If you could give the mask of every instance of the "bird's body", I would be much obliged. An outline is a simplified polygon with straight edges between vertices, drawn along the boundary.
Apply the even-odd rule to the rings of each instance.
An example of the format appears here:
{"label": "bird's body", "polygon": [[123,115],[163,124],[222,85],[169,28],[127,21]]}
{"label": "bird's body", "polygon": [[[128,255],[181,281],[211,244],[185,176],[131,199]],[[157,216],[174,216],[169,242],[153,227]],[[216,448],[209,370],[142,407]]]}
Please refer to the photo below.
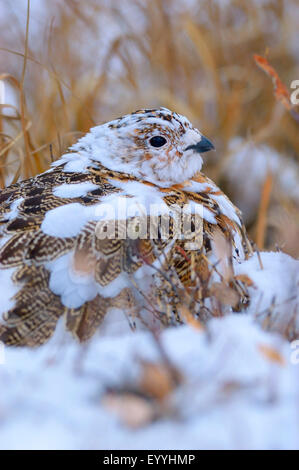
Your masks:
{"label": "bird's body", "polygon": [[[163,316],[163,302],[169,305],[177,303],[180,288],[187,289],[208,283],[210,272],[208,258],[211,253],[214,234],[219,231],[231,244],[233,257],[243,259],[251,249],[238,210],[210,179],[200,173],[202,162],[200,153],[211,149],[211,144],[185,118],[164,108],[154,110],[142,110],[93,129],[45,173],[2,190],[0,194],[0,310],[0,339],[7,344],[35,346],[43,343],[53,334],[58,318],[65,314],[67,327],[81,340],[89,339],[111,307],[138,311],[154,302],[160,306],[162,322],[171,322],[171,315],[167,313]],[[191,225],[196,225],[194,217],[200,216],[202,238],[193,230],[176,236],[174,229],[176,216],[184,207],[188,207]],[[160,227],[167,215],[166,236]],[[178,226],[182,229],[182,218]]]}

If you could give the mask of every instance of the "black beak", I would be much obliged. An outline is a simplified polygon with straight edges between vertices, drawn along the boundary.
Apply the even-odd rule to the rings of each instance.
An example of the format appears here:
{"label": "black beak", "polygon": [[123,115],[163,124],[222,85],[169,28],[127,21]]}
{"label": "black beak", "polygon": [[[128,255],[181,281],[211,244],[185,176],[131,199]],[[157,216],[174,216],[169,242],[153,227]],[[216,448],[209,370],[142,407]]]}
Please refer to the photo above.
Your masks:
{"label": "black beak", "polygon": [[191,145],[188,146],[185,150],[193,149],[194,150],[199,153],[204,153],[209,151],[215,148],[211,141],[205,137],[203,135],[201,139],[197,144]]}

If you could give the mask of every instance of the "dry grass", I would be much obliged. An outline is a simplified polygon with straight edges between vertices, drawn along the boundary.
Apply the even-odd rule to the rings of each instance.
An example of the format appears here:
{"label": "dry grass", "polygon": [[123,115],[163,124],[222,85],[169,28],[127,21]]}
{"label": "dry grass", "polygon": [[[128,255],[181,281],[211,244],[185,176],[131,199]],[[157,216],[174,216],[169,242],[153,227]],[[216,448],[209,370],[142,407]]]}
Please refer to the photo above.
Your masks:
{"label": "dry grass", "polygon": [[[46,170],[52,159],[57,159],[69,145],[92,126],[138,108],[163,105],[184,114],[216,143],[217,154],[207,159],[205,172],[224,188],[235,199],[234,189],[226,185],[225,170],[229,161],[228,143],[232,137],[239,135],[259,143],[267,143],[295,160],[299,158],[298,124],[275,98],[271,81],[256,65],[253,58],[254,53],[266,56],[286,85],[299,78],[299,70],[289,44],[295,44],[296,20],[291,17],[298,0],[278,0],[262,5],[255,0],[231,0],[229,7],[219,8],[219,1],[201,0],[188,7],[183,2],[166,0],[131,0],[122,2],[95,0],[78,1],[73,0],[45,2],[43,15],[33,7],[27,16],[24,2],[5,2],[6,14],[1,16],[1,37],[0,64],[1,78],[16,100],[15,107],[2,106],[0,121],[0,186]],[[268,219],[267,213],[272,197],[266,180],[259,212],[250,227],[252,238],[268,247],[277,241],[266,236]],[[286,196],[281,203],[285,227],[285,216],[294,221],[294,204]],[[285,250],[297,255],[295,235],[289,242],[287,233],[280,233]],[[293,230],[298,234],[298,223]]]}

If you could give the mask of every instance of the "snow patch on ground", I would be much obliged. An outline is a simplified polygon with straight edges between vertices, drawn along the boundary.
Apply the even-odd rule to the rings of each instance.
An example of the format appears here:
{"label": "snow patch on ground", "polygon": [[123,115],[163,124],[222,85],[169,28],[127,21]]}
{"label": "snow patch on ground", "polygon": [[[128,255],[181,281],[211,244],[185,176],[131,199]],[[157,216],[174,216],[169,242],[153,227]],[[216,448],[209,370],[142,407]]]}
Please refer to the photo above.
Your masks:
{"label": "snow patch on ground", "polygon": [[297,163],[285,155],[278,153],[275,149],[265,145],[256,145],[254,142],[246,141],[240,137],[236,137],[230,142],[229,151],[231,155],[226,168],[226,175],[234,191],[235,201],[243,213],[245,220],[251,220],[254,216],[259,206],[263,184],[269,172],[274,176],[275,182],[275,193],[278,197],[281,194],[286,195],[292,199],[296,204],[299,204],[299,168]]}
{"label": "snow patch on ground", "polygon": [[282,328],[286,327],[291,320],[294,319],[293,327],[297,336],[299,337],[299,261],[284,253],[280,252],[261,252],[260,257],[256,254],[246,261],[240,264],[235,264],[235,271],[236,275],[245,274],[253,281],[253,286],[248,288],[251,301],[247,313],[253,315],[263,324],[268,317],[271,329],[281,331]]}
{"label": "snow patch on ground", "polygon": [[[182,374],[183,380],[167,397],[166,401],[169,412],[134,429],[106,404],[104,398],[107,389],[135,389],[140,381],[142,360],[158,364],[163,360],[152,333],[144,331],[133,332],[128,329],[105,327],[85,346],[77,344],[64,329],[63,320],[59,323],[55,335],[47,344],[37,349],[4,348],[5,363],[0,365],[0,448],[5,449],[247,449],[299,449],[299,341],[290,343],[280,334],[263,330],[256,320],[256,309],[269,309],[274,295],[279,302],[286,300],[290,294],[297,295],[298,261],[282,253],[261,253],[262,270],[256,256],[236,267],[239,273],[249,275],[258,288],[250,287],[252,300],[247,314],[234,314],[210,320],[203,331],[186,326],[165,329],[160,338],[163,349],[175,368]],[[285,311],[277,311],[274,315],[286,315]],[[259,298],[261,291],[265,294],[259,305]]]}

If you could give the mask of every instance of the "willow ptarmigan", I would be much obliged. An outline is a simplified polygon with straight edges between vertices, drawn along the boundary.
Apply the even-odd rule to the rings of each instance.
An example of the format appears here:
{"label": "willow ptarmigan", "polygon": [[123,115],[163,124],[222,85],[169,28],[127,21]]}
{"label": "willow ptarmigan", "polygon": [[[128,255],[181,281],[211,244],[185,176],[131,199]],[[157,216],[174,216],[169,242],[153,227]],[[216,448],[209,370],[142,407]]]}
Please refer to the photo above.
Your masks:
{"label": "willow ptarmigan", "polygon": [[190,296],[193,290],[202,294],[192,297],[194,315],[199,315],[209,294],[209,281],[212,269],[213,237],[219,232],[230,243],[232,256],[238,260],[246,257],[251,248],[238,210],[213,182],[201,173],[202,161],[201,154],[214,147],[186,118],[165,108],[140,110],[94,128],[81,139],[46,172],[2,190],[0,194],[0,311],[0,340],[8,344],[34,346],[44,343],[53,333],[58,319],[64,314],[67,329],[82,341],[91,338],[110,308],[120,308],[135,315],[145,310],[159,317],[162,323],[170,324],[181,320],[178,305],[184,292]]}

